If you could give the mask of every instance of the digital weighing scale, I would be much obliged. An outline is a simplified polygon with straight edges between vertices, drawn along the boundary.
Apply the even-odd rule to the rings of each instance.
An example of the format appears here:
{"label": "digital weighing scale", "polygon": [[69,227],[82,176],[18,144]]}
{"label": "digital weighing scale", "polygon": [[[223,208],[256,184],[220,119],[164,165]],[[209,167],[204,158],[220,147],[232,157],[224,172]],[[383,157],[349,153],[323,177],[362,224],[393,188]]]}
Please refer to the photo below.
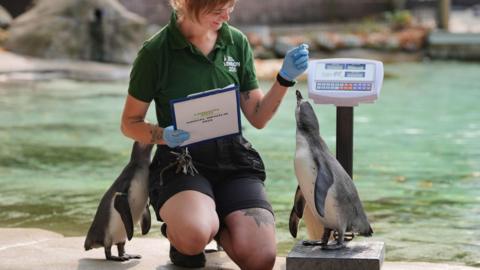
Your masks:
{"label": "digital weighing scale", "polygon": [[339,58],[333,59],[314,60],[309,62],[308,79],[309,98],[313,99],[316,104],[332,104],[337,106],[348,107],[355,106],[361,103],[372,103],[378,98],[383,82],[384,73],[382,62],[372,60],[360,59],[347,59]]}

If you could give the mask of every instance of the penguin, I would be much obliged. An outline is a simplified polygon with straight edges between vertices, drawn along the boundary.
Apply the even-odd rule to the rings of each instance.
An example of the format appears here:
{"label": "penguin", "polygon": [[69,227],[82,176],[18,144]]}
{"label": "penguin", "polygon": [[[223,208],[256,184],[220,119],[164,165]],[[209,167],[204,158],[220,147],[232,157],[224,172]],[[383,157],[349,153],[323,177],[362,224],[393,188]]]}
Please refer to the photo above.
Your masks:
{"label": "penguin", "polygon": [[[85,240],[84,247],[86,251],[95,248],[104,247],[106,259],[116,261],[125,261],[131,259],[140,259],[141,255],[130,255],[125,253],[125,245],[126,239],[131,240],[133,233],[133,226],[140,221],[143,235],[147,234],[150,229],[151,223],[151,218],[148,206],[148,194],[150,158],[153,145],[142,144],[138,142],[134,142],[130,161],[123,170],[120,175],[106,192],[101,200],[96,213]],[[118,256],[112,256],[111,251],[112,245],[117,245],[118,252]]]}
{"label": "penguin", "polygon": [[[369,223],[353,181],[338,161],[331,153],[327,145],[321,137],[319,131],[319,124],[311,104],[302,97],[301,93],[297,89],[296,94],[297,98],[296,117],[296,148],[294,165],[296,177],[299,185],[297,189],[289,223],[289,228],[292,236],[296,237],[299,222],[306,209],[312,217],[307,226],[323,226],[323,234],[320,241],[304,241],[303,245],[321,245],[322,249],[333,250],[344,248],[345,235],[347,231],[368,237],[372,235],[373,231]],[[328,244],[333,230],[336,243]]]}

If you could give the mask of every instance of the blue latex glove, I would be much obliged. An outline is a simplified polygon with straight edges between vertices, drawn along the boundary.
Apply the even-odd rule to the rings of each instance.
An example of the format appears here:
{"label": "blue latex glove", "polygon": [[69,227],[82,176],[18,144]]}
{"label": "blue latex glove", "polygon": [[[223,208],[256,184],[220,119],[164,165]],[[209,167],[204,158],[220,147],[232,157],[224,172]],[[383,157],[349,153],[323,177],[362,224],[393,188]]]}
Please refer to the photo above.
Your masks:
{"label": "blue latex glove", "polygon": [[176,130],[173,129],[175,128],[171,125],[163,129],[163,139],[167,145],[171,148],[174,148],[182,144],[182,143],[190,138],[190,133],[186,131],[180,129]]}
{"label": "blue latex glove", "polygon": [[285,56],[282,66],[279,72],[280,76],[289,81],[293,81],[300,75],[308,68],[308,59],[309,53],[307,44],[302,44],[288,51]]}

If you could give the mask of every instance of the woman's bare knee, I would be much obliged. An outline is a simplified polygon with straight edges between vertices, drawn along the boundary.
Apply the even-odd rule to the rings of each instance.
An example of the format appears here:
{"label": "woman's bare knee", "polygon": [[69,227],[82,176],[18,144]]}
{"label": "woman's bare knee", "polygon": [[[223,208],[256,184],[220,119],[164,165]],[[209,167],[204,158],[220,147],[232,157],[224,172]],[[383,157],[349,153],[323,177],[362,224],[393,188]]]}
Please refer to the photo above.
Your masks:
{"label": "woman's bare knee", "polygon": [[206,195],[196,191],[183,191],[168,199],[160,210],[160,215],[167,225],[167,237],[174,247],[182,253],[189,255],[194,255],[202,252],[204,248],[212,239],[219,229],[219,222],[218,217],[215,211],[215,204],[212,198]]}
{"label": "woman's bare knee", "polygon": [[237,252],[238,263],[241,269],[254,270],[265,270],[272,269],[274,266],[276,258],[276,249],[270,250],[265,250],[253,252],[249,251],[243,252]]}
{"label": "woman's bare knee", "polygon": [[216,231],[218,231],[218,224],[209,224],[205,222],[198,222],[200,223],[187,225],[182,223],[181,228],[175,228],[175,226],[170,226],[167,222],[167,235],[170,241],[174,247],[182,253],[188,255],[194,255],[199,253],[203,251],[205,247],[212,239]]}
{"label": "woman's bare knee", "polygon": [[273,268],[276,258],[276,244],[274,238],[270,241],[261,241],[255,242],[254,240],[249,243],[242,241],[238,241],[234,247],[235,256],[239,265],[241,269],[245,269],[252,270],[261,269],[265,270]]}

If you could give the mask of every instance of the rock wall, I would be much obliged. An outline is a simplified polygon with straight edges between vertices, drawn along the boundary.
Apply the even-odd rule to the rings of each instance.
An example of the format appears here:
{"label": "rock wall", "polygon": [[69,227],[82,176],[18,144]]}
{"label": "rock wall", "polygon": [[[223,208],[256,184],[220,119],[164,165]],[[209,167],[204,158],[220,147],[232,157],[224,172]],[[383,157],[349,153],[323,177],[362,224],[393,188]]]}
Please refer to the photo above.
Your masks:
{"label": "rock wall", "polygon": [[[321,22],[328,21],[348,21],[361,18],[365,16],[382,12],[391,8],[391,0],[297,0],[293,1],[289,0],[271,0],[267,1],[251,0],[239,0],[233,13],[231,20],[232,24],[247,25],[252,25],[265,24],[274,25],[296,23]],[[168,22],[170,11],[169,0],[120,0],[121,3],[134,12],[143,16],[150,22],[162,25]]]}
{"label": "rock wall", "polygon": [[6,45],[7,49],[17,53],[45,58],[57,58],[90,60],[119,63],[131,63],[135,57],[138,50],[145,38],[146,23],[144,19],[130,12],[116,0],[37,0],[36,5],[31,9],[14,20],[9,29],[9,35]]}
{"label": "rock wall", "polygon": [[[374,15],[397,8],[404,8],[413,9],[417,7],[425,7],[431,9],[436,9],[438,0],[297,0],[293,1],[289,0],[270,0],[266,1],[258,0],[238,0],[237,5],[231,19],[232,24],[237,25],[257,25],[262,24],[273,25],[327,22],[337,22],[350,21],[364,18],[365,16]],[[130,10],[146,18],[149,22],[161,25],[165,24],[168,20],[170,12],[169,0],[120,0],[120,2]],[[469,6],[480,3],[480,0],[451,0],[452,6]]]}
{"label": "rock wall", "polygon": [[[239,0],[237,10],[234,14],[233,22],[248,25],[261,24],[263,23],[273,25],[286,23],[323,22],[327,20],[348,20],[358,18],[397,7],[405,7],[409,9],[419,7],[423,7],[436,8],[438,0],[298,0],[294,1],[280,0],[270,0],[266,1],[254,0]],[[150,23],[163,24],[168,21],[169,11],[168,0],[120,0],[120,2],[130,10],[137,13],[146,18]],[[0,5],[2,5],[15,17],[21,14],[30,8],[35,0],[0,0]],[[465,7],[480,4],[479,0],[451,0],[452,6],[456,6]]]}

